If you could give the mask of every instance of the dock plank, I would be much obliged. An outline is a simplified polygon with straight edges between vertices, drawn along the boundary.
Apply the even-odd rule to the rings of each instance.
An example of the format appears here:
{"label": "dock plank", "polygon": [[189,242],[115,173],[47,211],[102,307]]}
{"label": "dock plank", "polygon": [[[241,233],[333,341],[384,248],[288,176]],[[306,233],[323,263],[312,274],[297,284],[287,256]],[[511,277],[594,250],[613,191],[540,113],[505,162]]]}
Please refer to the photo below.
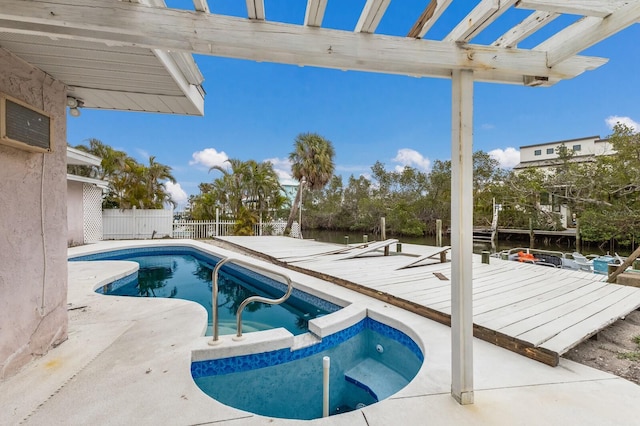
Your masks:
{"label": "dock plank", "polygon": [[511,305],[505,305],[492,308],[485,305],[481,311],[476,312],[475,319],[494,329],[498,329],[515,322],[515,318],[526,318],[542,311],[545,311],[568,302],[601,286],[596,283],[586,283],[577,281],[575,284],[562,287],[555,287],[551,290],[546,292],[542,292],[532,297],[517,302]]}
{"label": "dock plank", "polygon": [[500,330],[509,335],[514,335],[521,339],[533,343],[536,347],[550,339],[569,327],[587,319],[598,312],[618,302],[624,301],[624,299],[627,295],[622,291],[605,287],[596,294],[592,293],[584,297],[579,299],[573,303],[567,304],[567,310],[560,308],[545,312],[545,317],[550,320],[541,325],[524,332],[519,332],[523,327],[514,327],[517,331]]}
{"label": "dock plank", "polygon": [[563,330],[562,332],[545,342],[542,346],[558,353],[565,353],[578,344],[619,319],[626,315],[619,315],[621,306],[625,310],[632,311],[640,308],[638,301],[632,298],[628,298],[615,305],[611,305],[592,316]]}

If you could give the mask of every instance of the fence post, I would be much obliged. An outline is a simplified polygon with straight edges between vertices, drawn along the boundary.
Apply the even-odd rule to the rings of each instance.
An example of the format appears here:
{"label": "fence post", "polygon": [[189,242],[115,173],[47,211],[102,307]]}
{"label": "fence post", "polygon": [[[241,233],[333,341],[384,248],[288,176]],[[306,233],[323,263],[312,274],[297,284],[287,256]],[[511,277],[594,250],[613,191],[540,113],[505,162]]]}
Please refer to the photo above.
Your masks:
{"label": "fence post", "polygon": [[219,235],[219,208],[216,207],[216,214],[215,231],[215,236],[218,237]]}
{"label": "fence post", "polygon": [[386,240],[386,218],[381,216],[380,221],[381,240],[382,241]]}
{"label": "fence post", "polygon": [[436,223],[436,246],[441,247],[442,247],[443,243],[443,239],[442,220],[437,218]]}
{"label": "fence post", "polygon": [[134,230],[134,239],[138,239],[140,233],[139,230],[139,226],[136,213],[136,206],[133,206],[131,212],[132,210],[132,219]]}

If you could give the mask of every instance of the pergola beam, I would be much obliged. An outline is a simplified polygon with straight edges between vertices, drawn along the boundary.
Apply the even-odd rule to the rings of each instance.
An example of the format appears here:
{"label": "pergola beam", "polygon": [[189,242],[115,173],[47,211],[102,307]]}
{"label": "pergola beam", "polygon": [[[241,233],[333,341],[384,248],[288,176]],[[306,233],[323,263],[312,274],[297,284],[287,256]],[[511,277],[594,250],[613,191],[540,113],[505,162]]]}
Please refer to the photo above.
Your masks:
{"label": "pergola beam", "polygon": [[389,5],[391,0],[367,0],[356,26],[354,32],[374,33]]}
{"label": "pergola beam", "polygon": [[451,3],[454,0],[444,0],[440,1],[436,0],[431,0],[411,29],[406,37],[413,38],[423,38],[426,33],[430,30]]}
{"label": "pergola beam", "polygon": [[445,41],[468,42],[492,23],[512,6],[517,0],[482,0],[444,39]]}
{"label": "pergola beam", "polygon": [[207,0],[193,0],[195,10],[201,12],[209,13],[210,10],[208,5]]}
{"label": "pergola beam", "polygon": [[101,7],[89,0],[32,1],[5,0],[0,11],[0,28],[15,32],[105,43],[111,45],[133,46],[243,59],[333,68],[409,75],[450,78],[451,69],[474,69],[476,80],[518,84],[522,84],[525,76],[539,77],[549,85],[563,79],[570,78],[606,63],[606,59],[575,56],[551,68],[547,67],[547,53],[467,44],[460,46],[453,43],[368,34],[263,21],[252,21],[240,18],[182,10],[148,7],[125,2],[115,2],[107,7]]}
{"label": "pergola beam", "polygon": [[515,6],[519,8],[536,10],[550,12],[570,14],[603,18],[611,14],[621,7],[631,2],[630,1],[612,0],[566,0],[562,1],[552,0],[520,0]]}
{"label": "pergola beam", "polygon": [[492,43],[493,46],[512,48],[516,47],[519,42],[525,39],[561,15],[552,12],[538,11],[533,13],[528,17]]}
{"label": "pergola beam", "polygon": [[640,1],[633,1],[618,9],[614,12],[604,18],[586,17],[564,29],[537,46],[533,50],[547,52],[548,60],[547,66],[553,67],[559,64],[586,49],[637,22],[640,18]]}
{"label": "pergola beam", "polygon": [[246,0],[247,10],[248,14],[248,18],[252,20],[256,20],[265,21],[265,15],[264,0]]}
{"label": "pergola beam", "polygon": [[308,0],[305,15],[304,26],[321,27],[327,4],[327,0]]}

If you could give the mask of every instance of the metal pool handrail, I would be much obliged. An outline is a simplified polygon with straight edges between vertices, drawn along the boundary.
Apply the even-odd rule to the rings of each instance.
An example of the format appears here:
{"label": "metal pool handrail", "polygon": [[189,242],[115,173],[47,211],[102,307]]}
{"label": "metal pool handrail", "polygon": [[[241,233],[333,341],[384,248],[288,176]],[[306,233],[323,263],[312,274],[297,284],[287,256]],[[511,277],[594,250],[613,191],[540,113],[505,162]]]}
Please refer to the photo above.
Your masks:
{"label": "metal pool handrail", "polygon": [[252,302],[260,302],[275,305],[280,304],[287,300],[291,294],[293,289],[292,282],[289,276],[280,272],[270,270],[243,260],[231,257],[227,257],[219,261],[214,268],[212,275],[212,313],[213,339],[208,343],[214,345],[219,341],[218,324],[218,307],[217,303],[218,295],[218,273],[221,267],[227,263],[233,263],[247,267],[251,269],[255,269],[284,278],[288,287],[286,293],[281,297],[277,299],[270,299],[260,296],[250,296],[241,303],[236,312],[237,320],[237,332],[236,339],[242,339],[242,312],[247,305]]}

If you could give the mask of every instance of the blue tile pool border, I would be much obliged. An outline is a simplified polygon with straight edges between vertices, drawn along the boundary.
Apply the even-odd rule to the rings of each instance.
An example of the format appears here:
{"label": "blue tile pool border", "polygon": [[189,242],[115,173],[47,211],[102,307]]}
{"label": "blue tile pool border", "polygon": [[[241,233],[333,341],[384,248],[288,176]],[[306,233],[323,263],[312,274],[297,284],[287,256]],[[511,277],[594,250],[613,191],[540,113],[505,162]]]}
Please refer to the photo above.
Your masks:
{"label": "blue tile pool border", "polygon": [[[70,257],[69,261],[125,260],[138,256],[169,255],[189,255],[199,260],[209,264],[213,267],[222,258],[192,247],[178,246],[161,246],[157,247],[145,247],[114,250],[85,255]],[[280,282],[238,265],[230,264],[226,264],[220,269],[223,271],[249,283],[254,285],[261,286],[267,285],[281,292],[286,292],[286,285]],[[295,288],[290,296],[310,304],[329,313],[340,310],[342,307],[331,302],[310,294]],[[119,280],[111,284],[111,288],[117,288],[132,281],[138,276],[135,273],[133,278],[125,282],[120,282],[116,285]],[[121,279],[125,280],[131,276]]]}
{"label": "blue tile pool border", "polygon": [[401,331],[367,317],[352,326],[323,338],[320,343],[297,350],[291,350],[287,348],[274,351],[203,361],[194,361],[191,365],[191,373],[194,379],[203,377],[220,375],[252,370],[282,364],[314,355],[348,340],[366,329],[371,330],[396,341],[406,347],[423,363],[424,356],[418,345],[411,338]]}
{"label": "blue tile pool border", "polygon": [[113,291],[119,288],[127,285],[137,280],[138,278],[138,271],[131,274],[101,286],[95,289],[95,293],[103,294]]}

